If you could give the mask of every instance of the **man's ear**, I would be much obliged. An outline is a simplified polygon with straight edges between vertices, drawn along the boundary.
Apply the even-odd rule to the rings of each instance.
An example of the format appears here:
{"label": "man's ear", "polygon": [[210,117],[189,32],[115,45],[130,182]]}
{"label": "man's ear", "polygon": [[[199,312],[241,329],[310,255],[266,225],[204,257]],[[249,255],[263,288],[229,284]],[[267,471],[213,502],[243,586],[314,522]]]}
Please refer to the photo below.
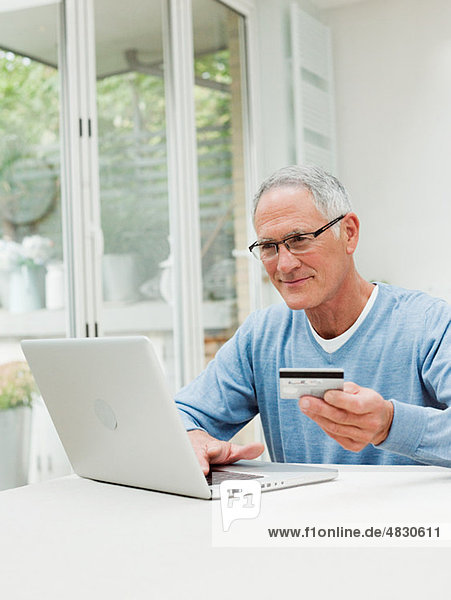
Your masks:
{"label": "man's ear", "polygon": [[343,219],[341,228],[344,239],[346,246],[346,252],[351,255],[355,252],[358,243],[359,237],[359,233],[360,223],[358,218],[356,214],[350,211]]}

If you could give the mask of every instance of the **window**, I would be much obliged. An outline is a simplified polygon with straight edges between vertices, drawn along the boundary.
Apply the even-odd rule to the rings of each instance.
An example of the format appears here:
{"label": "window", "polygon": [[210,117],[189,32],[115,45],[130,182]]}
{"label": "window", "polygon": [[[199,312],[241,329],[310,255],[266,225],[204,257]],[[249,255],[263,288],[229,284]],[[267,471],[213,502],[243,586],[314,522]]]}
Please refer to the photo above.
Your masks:
{"label": "window", "polygon": [[[154,341],[173,390],[193,377],[249,312],[249,259],[240,254],[247,247],[246,174],[245,37],[244,17],[216,0],[178,1],[67,0],[52,4],[46,1],[43,6],[3,12],[0,27],[0,59],[1,77],[0,118],[4,134],[0,146],[0,201],[1,221],[0,260],[23,250],[24,238],[34,236],[31,252],[38,257],[24,282],[17,275],[26,269],[0,265],[0,363],[21,359],[19,340],[26,337],[44,337],[146,334]],[[43,406],[36,403],[32,447],[32,481],[65,472],[69,467]],[[14,292],[19,283],[24,291]]]}
{"label": "window", "polygon": [[196,127],[201,235],[201,252],[204,310],[205,346],[205,357],[207,361],[212,358],[217,350],[233,333],[249,312],[249,260],[246,251],[248,217],[246,213],[244,119],[247,115],[243,101],[244,93],[242,87],[245,80],[244,41],[244,18],[231,9],[214,0],[198,0],[193,3]]}

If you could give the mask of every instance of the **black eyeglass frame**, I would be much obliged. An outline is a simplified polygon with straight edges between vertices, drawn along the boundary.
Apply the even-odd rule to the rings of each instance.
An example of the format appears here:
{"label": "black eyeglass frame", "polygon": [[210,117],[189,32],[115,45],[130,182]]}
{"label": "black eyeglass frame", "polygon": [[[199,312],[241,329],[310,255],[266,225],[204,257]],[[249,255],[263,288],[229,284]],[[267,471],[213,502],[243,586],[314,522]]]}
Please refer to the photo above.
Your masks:
{"label": "black eyeglass frame", "polygon": [[248,249],[258,260],[262,259],[253,253],[254,248],[266,245],[270,245],[275,246],[276,250],[276,254],[273,256],[277,256],[279,252],[279,245],[284,244],[287,250],[291,252],[290,246],[286,244],[290,239],[297,238],[315,239],[324,232],[331,227],[337,223],[345,217],[347,213],[334,219],[314,232],[310,232],[295,234],[289,236],[280,241],[271,241],[263,242],[255,241]]}

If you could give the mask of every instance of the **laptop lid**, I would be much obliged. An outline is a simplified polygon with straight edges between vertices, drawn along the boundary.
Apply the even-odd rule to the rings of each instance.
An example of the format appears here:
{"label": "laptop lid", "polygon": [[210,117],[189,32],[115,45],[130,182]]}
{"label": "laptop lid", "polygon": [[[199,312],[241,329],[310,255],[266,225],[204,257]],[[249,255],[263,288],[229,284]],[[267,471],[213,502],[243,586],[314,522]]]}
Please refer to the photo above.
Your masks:
{"label": "laptop lid", "polygon": [[98,480],[210,499],[211,493],[169,393],[164,376],[152,344],[146,337],[119,337],[111,338],[28,340],[22,342],[23,350],[72,466],[77,475]]}

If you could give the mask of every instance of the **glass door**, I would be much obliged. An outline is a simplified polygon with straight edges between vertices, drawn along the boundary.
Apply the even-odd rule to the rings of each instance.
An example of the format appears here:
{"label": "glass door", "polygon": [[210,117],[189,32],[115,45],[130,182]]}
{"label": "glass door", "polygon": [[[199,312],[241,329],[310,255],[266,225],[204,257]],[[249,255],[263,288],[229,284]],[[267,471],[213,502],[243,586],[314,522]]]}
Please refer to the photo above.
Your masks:
{"label": "glass door", "polygon": [[203,308],[205,339],[205,361],[210,360],[219,348],[234,332],[250,312],[249,289],[249,262],[247,248],[247,227],[248,221],[245,182],[245,132],[247,115],[245,82],[246,77],[244,17],[216,0],[193,0],[195,88],[197,143],[203,291]]}
{"label": "glass door", "polygon": [[94,0],[100,193],[101,223],[104,241],[104,252],[102,262],[102,284],[103,296],[102,329],[104,335],[146,334],[154,342],[170,381],[174,381],[175,366],[174,361],[172,308],[174,300],[172,281],[172,259],[170,250],[166,139],[165,94],[163,62],[162,9],[160,0],[129,0],[126,4],[120,0]]}

